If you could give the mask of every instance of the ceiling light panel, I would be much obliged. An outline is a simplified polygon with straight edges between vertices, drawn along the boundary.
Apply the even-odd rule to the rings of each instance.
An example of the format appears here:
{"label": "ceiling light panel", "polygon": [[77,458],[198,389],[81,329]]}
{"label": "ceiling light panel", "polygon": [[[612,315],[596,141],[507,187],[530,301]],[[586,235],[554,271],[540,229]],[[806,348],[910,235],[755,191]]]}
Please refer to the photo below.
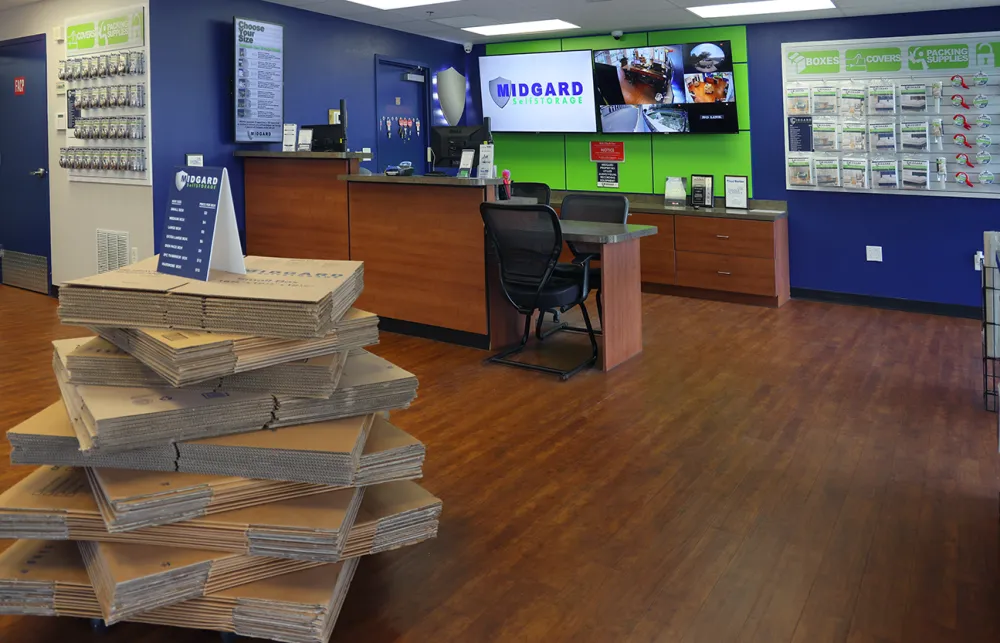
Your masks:
{"label": "ceiling light panel", "polygon": [[545,20],[494,25],[485,25],[465,28],[463,30],[485,36],[494,36],[535,33],[579,29],[577,25],[557,19]]}
{"label": "ceiling light panel", "polygon": [[764,0],[760,1],[690,7],[688,10],[705,19],[745,16],[830,9],[836,9],[835,4],[830,0]]}
{"label": "ceiling light panel", "polygon": [[377,9],[386,10],[400,9],[440,4],[448,2],[454,2],[458,0],[348,0],[346,1]]}

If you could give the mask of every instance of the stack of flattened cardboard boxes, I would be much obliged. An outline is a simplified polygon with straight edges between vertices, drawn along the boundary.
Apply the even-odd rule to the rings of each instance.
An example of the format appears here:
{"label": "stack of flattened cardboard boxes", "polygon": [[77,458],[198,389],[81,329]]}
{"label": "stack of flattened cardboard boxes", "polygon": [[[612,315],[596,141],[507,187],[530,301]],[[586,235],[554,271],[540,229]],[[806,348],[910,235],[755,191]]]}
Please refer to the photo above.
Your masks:
{"label": "stack of flattened cardboard boxes", "polygon": [[18,541],[0,555],[0,614],[67,616],[189,627],[297,643],[323,643],[329,639],[360,557],[412,545],[436,536],[442,502],[412,481],[422,476],[423,444],[388,421],[387,411],[407,407],[416,396],[416,377],[363,349],[378,342],[377,316],[351,307],[362,289],[362,263],[247,257],[247,276],[216,272],[207,283],[156,273],[155,259],[64,285],[59,294],[62,321],[90,327],[96,335],[54,342],[53,367],[63,398],[7,432],[13,464],[42,465],[0,496],[0,538]]}

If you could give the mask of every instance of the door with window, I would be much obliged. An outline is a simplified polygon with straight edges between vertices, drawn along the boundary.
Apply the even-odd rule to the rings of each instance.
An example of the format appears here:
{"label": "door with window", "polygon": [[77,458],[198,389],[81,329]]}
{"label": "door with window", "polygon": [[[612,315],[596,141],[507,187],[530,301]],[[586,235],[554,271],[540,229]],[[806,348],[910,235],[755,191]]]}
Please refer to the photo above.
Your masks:
{"label": "door with window", "polygon": [[3,250],[0,268],[2,283],[32,290],[48,293],[51,285],[48,141],[45,41],[43,34],[9,41],[0,41],[0,246]]}

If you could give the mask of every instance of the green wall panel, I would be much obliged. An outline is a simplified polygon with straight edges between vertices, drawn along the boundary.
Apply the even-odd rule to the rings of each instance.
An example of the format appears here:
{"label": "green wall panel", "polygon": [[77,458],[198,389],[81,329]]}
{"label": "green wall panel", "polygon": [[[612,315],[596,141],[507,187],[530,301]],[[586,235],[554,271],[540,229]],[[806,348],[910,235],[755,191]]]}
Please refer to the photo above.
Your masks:
{"label": "green wall panel", "polygon": [[715,176],[715,195],[724,197],[724,175],[744,175],[750,177],[750,195],[752,198],[751,156],[750,132],[742,132],[738,134],[687,135],[661,136],[653,137],[652,146],[653,168],[653,180],[657,189],[650,192],[662,192],[666,177],[671,176],[689,177],[693,174],[711,174]]}
{"label": "green wall panel", "polygon": [[730,40],[732,45],[733,62],[747,62],[746,26],[728,26],[726,27],[718,27],[652,32],[648,33],[648,44],[652,46],[688,43],[699,41]]}
{"label": "green wall panel", "polygon": [[547,184],[553,189],[566,190],[565,145],[565,137],[561,135],[547,134],[548,135],[496,133],[494,137],[495,145],[495,163],[499,172],[509,168],[513,182],[542,182]]}
{"label": "green wall panel", "polygon": [[530,53],[538,53],[560,51],[562,42],[560,39],[495,43],[486,45],[486,55],[492,55]]}
{"label": "green wall panel", "polygon": [[[652,173],[653,167],[652,160],[651,137],[646,135],[633,135],[629,136],[574,134],[565,136],[566,142],[566,181],[568,190],[649,193],[653,192]],[[590,160],[590,141],[623,141],[625,145],[625,162],[619,165],[619,189],[597,188],[597,177],[596,164]]]}
{"label": "green wall panel", "polygon": [[739,130],[750,130],[750,108],[749,91],[748,68],[748,64],[734,64],[734,82],[736,86],[736,92]]}
{"label": "green wall panel", "polygon": [[562,40],[562,51],[589,50],[614,49],[633,47],[643,47],[647,45],[647,33],[632,33],[626,34],[619,40],[615,40],[611,35],[601,36],[589,36],[573,38],[567,38]]}

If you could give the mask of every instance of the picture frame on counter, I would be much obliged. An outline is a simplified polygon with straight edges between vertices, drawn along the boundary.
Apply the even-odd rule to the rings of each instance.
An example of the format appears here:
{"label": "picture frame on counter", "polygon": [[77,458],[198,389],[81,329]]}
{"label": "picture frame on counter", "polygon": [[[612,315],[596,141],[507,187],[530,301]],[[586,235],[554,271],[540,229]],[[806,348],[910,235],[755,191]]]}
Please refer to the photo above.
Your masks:
{"label": "picture frame on counter", "polygon": [[737,175],[727,175],[724,177],[725,185],[725,203],[727,208],[736,209],[749,209],[748,202],[748,197],[749,185],[747,176]]}

